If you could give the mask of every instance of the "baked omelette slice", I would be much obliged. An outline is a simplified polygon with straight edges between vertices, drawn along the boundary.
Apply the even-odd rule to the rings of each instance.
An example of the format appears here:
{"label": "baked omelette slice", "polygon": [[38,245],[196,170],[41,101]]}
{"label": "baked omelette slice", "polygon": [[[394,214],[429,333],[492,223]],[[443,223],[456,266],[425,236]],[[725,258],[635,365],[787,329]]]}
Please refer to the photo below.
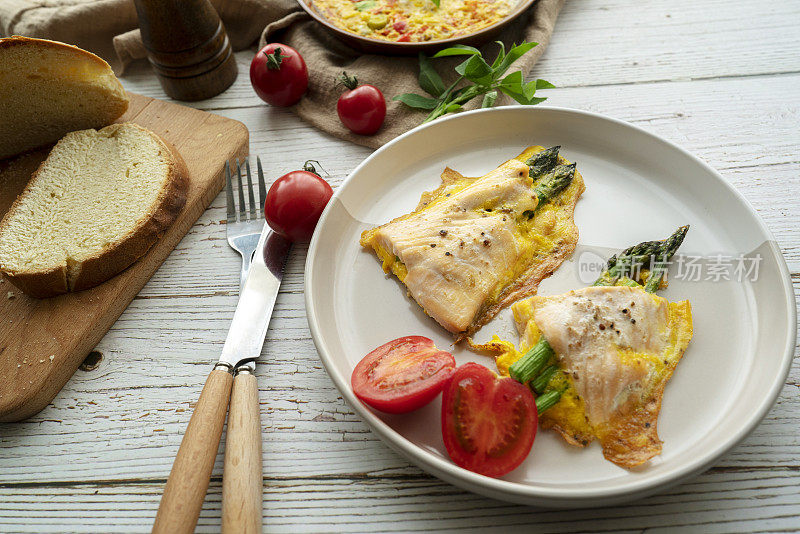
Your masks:
{"label": "baked omelette slice", "polygon": [[542,428],[554,428],[570,445],[585,446],[596,439],[601,443],[605,458],[622,467],[629,468],[640,465],[661,452],[662,443],[657,434],[657,421],[665,386],[683,355],[693,335],[691,306],[688,301],[671,302],[653,293],[662,286],[666,262],[641,271],[640,284],[624,275],[634,262],[640,265],[657,255],[668,260],[681,244],[688,227],[682,227],[666,240],[641,243],[612,258],[607,268],[593,286],[553,296],[537,296],[514,303],[512,309],[520,338],[520,352],[510,343],[496,339],[480,348],[498,353],[496,361],[499,372],[530,385],[536,394]]}
{"label": "baked omelette slice", "polygon": [[573,220],[575,204],[585,188],[582,177],[568,161],[558,155],[559,146],[548,149],[533,146],[482,177],[466,177],[448,168],[441,174],[442,184],[437,190],[424,193],[416,209],[383,225],[363,232],[359,244],[373,251],[382,262],[384,271],[395,275],[406,287],[410,296],[437,322],[460,339],[473,333],[505,307],[520,298],[534,294],[541,280],[552,273],[574,250],[579,235]]}
{"label": "baked omelette slice", "polygon": [[[570,444],[584,446],[596,438],[602,446],[604,456],[613,463],[630,469],[661,453],[662,443],[657,434],[657,422],[664,390],[693,335],[691,307],[688,301],[670,302],[659,296],[647,293],[641,287],[615,286],[607,287],[599,286],[576,290],[560,295],[544,297],[537,296],[515,303],[512,308],[524,351],[536,344],[543,335],[556,354],[558,367],[564,372],[554,376],[550,387],[563,388],[561,400],[540,416],[542,428],[553,428]],[[513,363],[508,359],[497,366]]]}

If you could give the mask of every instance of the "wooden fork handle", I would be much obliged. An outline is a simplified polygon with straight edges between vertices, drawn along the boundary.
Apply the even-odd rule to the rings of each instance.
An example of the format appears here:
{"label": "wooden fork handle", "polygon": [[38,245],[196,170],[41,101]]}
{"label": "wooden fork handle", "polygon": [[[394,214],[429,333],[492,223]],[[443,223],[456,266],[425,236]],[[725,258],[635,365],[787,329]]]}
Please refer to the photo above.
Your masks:
{"label": "wooden fork handle", "polygon": [[223,479],[222,510],[222,534],[254,534],[262,532],[262,462],[261,429],[257,380],[248,367],[238,369],[234,380],[228,422]]}
{"label": "wooden fork handle", "polygon": [[206,382],[185,433],[165,487],[152,531],[157,534],[191,534],[194,530],[205,498],[218,448],[230,398],[233,379],[229,369],[218,365],[210,374]]}

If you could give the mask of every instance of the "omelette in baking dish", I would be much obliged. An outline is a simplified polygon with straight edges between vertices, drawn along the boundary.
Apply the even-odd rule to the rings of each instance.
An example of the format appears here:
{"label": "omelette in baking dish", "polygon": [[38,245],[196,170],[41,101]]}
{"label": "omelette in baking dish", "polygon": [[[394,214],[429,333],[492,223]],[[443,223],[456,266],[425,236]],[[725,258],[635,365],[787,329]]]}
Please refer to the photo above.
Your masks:
{"label": "omelette in baking dish", "polygon": [[442,0],[436,3],[430,0],[311,0],[307,2],[319,13],[336,26],[349,32],[369,38],[398,42],[427,42],[467,35],[497,22],[506,17],[517,4],[517,0]]}
{"label": "omelette in baking dish", "polygon": [[551,274],[574,249],[579,235],[573,220],[575,204],[585,188],[582,177],[569,162],[558,154],[558,147],[547,149],[535,145],[482,177],[465,177],[448,167],[442,174],[442,184],[438,189],[423,194],[417,209],[384,225],[362,232],[360,244],[373,251],[381,261],[385,272],[394,274],[405,286],[410,296],[437,322],[460,339],[473,333],[502,309],[518,299],[535,293],[540,281]]}

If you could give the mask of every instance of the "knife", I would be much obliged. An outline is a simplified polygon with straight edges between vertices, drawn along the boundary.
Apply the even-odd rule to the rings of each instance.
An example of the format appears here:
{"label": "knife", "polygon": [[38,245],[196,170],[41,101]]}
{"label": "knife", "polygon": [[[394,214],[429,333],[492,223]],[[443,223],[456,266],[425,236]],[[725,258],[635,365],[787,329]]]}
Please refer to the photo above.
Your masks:
{"label": "knife", "polygon": [[[153,528],[154,533],[193,533],[208,487],[219,444],[229,402],[234,416],[229,422],[228,441],[235,449],[229,463],[227,453],[225,469],[231,480],[245,480],[248,506],[238,514],[228,514],[229,519],[243,514],[257,503],[259,531],[261,518],[261,433],[258,406],[257,385],[253,374],[255,361],[260,355],[283,274],[283,268],[291,243],[274,232],[265,223],[220,358],[207,379],[185,433],[164,490]],[[240,491],[239,484],[229,486],[229,491]],[[235,461],[239,451],[247,461]],[[229,492],[231,504],[235,500]],[[228,466],[234,473],[228,473]]]}

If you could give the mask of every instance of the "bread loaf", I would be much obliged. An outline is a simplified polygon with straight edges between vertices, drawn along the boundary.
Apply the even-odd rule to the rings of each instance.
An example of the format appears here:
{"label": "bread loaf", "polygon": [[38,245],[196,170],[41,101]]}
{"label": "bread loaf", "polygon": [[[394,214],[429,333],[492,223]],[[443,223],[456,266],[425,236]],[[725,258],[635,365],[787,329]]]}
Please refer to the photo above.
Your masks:
{"label": "bread loaf", "polygon": [[110,124],[125,112],[128,106],[128,98],[121,84],[105,61],[95,55],[76,47],[53,41],[14,36],[0,39],[0,160],[31,149],[56,142],[68,132],[90,128],[99,128]]}

